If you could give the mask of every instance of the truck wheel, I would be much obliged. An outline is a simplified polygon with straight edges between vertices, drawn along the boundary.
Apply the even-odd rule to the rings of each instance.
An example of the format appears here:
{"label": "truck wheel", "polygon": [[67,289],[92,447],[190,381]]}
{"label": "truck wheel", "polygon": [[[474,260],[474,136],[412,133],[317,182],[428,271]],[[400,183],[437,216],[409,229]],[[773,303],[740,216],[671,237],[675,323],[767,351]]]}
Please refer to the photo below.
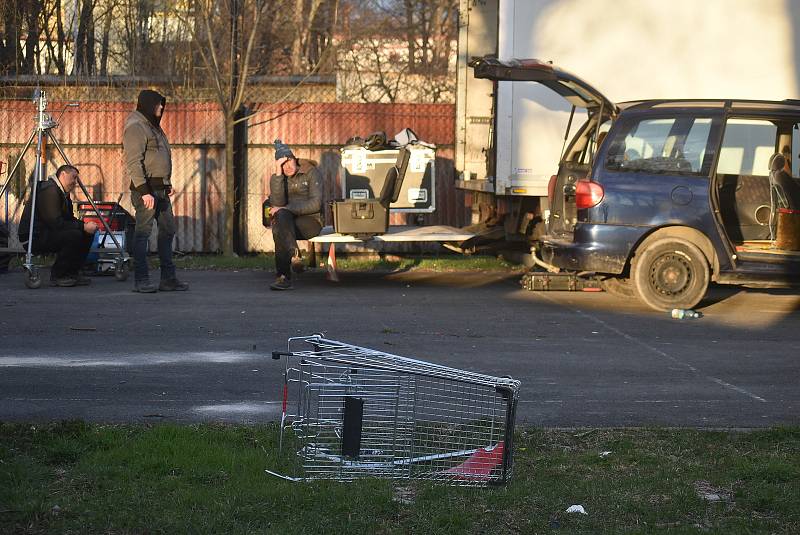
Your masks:
{"label": "truck wheel", "polygon": [[675,308],[684,308],[689,309],[695,307],[706,294],[710,278],[708,262],[702,252],[693,244],[680,238],[664,238],[647,245],[645,249],[637,252],[633,259],[631,269],[634,289],[640,300],[656,310],[669,310]]}
{"label": "truck wheel", "polygon": [[622,277],[608,277],[600,281],[600,287],[606,292],[616,297],[627,298],[632,298],[636,296],[633,285],[631,282],[630,278]]}

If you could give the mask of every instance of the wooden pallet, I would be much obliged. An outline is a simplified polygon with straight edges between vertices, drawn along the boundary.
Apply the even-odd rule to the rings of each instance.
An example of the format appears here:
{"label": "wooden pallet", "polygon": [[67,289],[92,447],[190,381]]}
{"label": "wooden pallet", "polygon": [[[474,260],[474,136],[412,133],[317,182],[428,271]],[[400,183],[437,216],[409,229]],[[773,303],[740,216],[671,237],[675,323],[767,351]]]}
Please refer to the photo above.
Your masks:
{"label": "wooden pallet", "polygon": [[800,251],[795,251],[775,248],[774,241],[770,240],[750,240],[736,245],[735,249],[737,253],[751,253],[766,254],[789,257],[796,257],[800,258]]}

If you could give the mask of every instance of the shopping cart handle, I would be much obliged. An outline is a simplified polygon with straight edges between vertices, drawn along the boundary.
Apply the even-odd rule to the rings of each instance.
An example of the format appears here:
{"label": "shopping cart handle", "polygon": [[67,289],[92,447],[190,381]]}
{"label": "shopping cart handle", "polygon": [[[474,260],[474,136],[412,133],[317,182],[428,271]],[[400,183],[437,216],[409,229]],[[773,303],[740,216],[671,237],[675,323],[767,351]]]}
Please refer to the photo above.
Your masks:
{"label": "shopping cart handle", "polygon": [[274,351],[272,353],[272,359],[275,360],[280,360],[281,357],[286,356],[291,356],[294,354],[290,352]]}

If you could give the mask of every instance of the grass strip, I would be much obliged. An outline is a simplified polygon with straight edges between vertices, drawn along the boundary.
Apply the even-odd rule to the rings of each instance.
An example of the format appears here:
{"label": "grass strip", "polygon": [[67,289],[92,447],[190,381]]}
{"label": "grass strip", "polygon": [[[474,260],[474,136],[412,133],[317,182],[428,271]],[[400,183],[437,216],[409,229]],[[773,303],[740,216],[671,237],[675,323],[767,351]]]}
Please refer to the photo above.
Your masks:
{"label": "grass strip", "polygon": [[[515,477],[507,487],[482,489],[455,488],[423,482],[367,480],[350,483],[327,482],[291,483],[264,474],[264,469],[285,467],[291,454],[277,455],[277,426],[170,425],[93,425],[77,422],[42,425],[0,423],[0,533],[355,533],[720,533],[800,533],[800,428],[779,428],[748,432],[657,429],[565,430],[521,429],[516,436]],[[588,515],[564,512],[570,505],[582,505]]]}
{"label": "grass strip", "polygon": [[[367,255],[340,255],[337,259],[337,270],[345,272],[352,271],[408,271],[412,270],[442,272],[469,271],[507,271],[525,268],[521,266],[493,256],[463,256],[453,255],[435,256],[413,255],[404,256],[398,255],[385,255],[381,256]],[[212,255],[185,255],[176,259],[176,264],[179,268],[203,270],[275,270],[274,254],[263,253],[252,255],[235,256]],[[317,256],[317,265],[308,267],[312,269],[319,268],[324,269],[326,258]]]}
{"label": "grass strip", "polygon": [[[449,255],[435,256],[413,255],[397,255],[391,254],[382,256],[368,255],[340,255],[337,259],[337,270],[345,272],[352,271],[374,271],[378,272],[411,271],[453,272],[464,271],[523,271],[525,267],[500,258],[482,255],[468,256]],[[194,254],[176,255],[174,262],[179,269],[231,271],[232,270],[262,270],[275,271],[274,253],[257,254],[237,256],[229,256],[213,254]],[[39,265],[47,267],[52,265],[54,256],[38,256],[35,261]],[[310,269],[324,269],[327,257],[317,255],[318,263]],[[15,257],[10,264],[10,269],[17,270],[23,265],[20,257]],[[158,265],[157,256],[151,255],[149,259],[150,267],[155,269]]]}

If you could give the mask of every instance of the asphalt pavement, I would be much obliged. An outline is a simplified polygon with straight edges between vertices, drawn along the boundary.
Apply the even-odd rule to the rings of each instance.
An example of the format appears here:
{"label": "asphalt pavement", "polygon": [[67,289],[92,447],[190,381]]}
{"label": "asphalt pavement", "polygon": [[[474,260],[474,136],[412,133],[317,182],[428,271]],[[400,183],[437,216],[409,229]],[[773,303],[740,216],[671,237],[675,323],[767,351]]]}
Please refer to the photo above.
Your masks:
{"label": "asphalt pavement", "polygon": [[800,423],[800,296],[797,292],[716,287],[700,307],[704,318],[678,321],[633,301],[591,292],[529,292],[518,287],[519,274],[487,273],[348,273],[338,283],[328,282],[321,270],[304,274],[290,292],[270,292],[268,273],[256,271],[189,271],[179,274],[192,285],[189,292],[146,295],[131,293],[132,281],[118,282],[112,277],[96,277],[90,287],[25,289],[20,271],[0,276],[0,420],[37,422],[66,419],[100,422],[207,421],[250,423],[276,420],[280,414],[283,363],[271,360],[271,351],[285,349],[288,337],[323,332],[327,337],[397,354],[495,375],[509,375],[522,381],[517,423],[551,427],[659,426],[745,428]]}

